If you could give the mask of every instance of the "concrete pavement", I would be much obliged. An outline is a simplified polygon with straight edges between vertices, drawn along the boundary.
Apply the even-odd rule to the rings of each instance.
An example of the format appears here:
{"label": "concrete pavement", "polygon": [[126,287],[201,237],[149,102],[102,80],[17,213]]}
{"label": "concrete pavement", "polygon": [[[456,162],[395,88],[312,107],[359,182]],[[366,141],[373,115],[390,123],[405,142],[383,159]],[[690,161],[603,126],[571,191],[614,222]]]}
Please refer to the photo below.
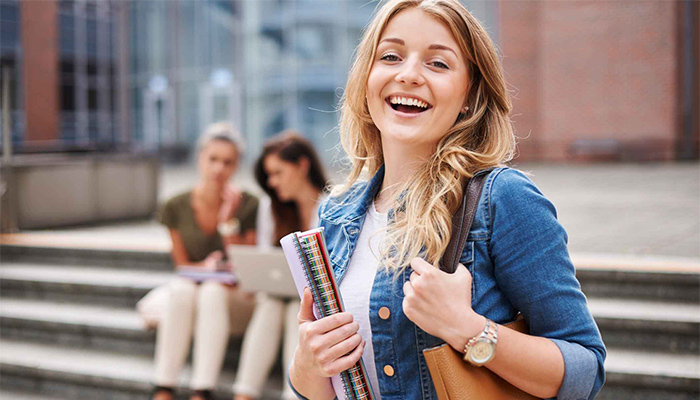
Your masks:
{"label": "concrete pavement", "polygon": [[[640,258],[700,262],[700,163],[692,163],[560,165],[556,164],[516,164],[515,167],[529,173],[531,178],[556,207],[559,219],[569,234],[569,250],[577,258],[606,258],[611,259]],[[166,230],[153,221],[135,221],[92,227],[80,227],[68,229],[24,232],[26,240],[53,241],[64,244],[77,241],[89,246],[108,245],[112,247],[129,248],[168,249],[169,240]],[[194,185],[198,179],[194,165],[179,166],[164,166],[161,170],[159,197],[162,201]],[[249,171],[241,171],[236,178],[240,185],[254,192],[260,193]],[[338,172],[332,175],[336,183],[343,178]]]}

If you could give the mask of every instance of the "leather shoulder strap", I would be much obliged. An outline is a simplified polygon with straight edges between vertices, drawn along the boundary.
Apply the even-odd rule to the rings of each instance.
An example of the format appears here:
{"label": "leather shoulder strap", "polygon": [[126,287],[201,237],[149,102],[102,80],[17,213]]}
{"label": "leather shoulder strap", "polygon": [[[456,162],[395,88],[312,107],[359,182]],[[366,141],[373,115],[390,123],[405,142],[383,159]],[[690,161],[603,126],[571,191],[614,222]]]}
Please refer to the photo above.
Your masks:
{"label": "leather shoulder strap", "polygon": [[453,273],[459,264],[459,260],[464,248],[475,214],[485,179],[492,170],[488,169],[477,172],[472,178],[467,181],[462,202],[452,219],[452,235],[441,262],[441,269],[448,273]]}

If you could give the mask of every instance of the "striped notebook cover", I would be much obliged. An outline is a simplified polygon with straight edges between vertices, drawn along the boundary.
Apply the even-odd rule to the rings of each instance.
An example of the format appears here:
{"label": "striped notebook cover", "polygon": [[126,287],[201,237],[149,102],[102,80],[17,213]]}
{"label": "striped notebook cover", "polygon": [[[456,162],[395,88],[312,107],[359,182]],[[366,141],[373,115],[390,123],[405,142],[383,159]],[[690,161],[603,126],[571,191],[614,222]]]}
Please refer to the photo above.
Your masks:
{"label": "striped notebook cover", "polygon": [[[317,319],[345,311],[340,292],[336,283],[326,246],[323,227],[307,231],[291,233],[280,240],[300,297],[302,296],[304,287],[309,287],[313,295],[314,303],[314,313]],[[347,400],[375,399],[362,358],[354,366],[340,374]]]}

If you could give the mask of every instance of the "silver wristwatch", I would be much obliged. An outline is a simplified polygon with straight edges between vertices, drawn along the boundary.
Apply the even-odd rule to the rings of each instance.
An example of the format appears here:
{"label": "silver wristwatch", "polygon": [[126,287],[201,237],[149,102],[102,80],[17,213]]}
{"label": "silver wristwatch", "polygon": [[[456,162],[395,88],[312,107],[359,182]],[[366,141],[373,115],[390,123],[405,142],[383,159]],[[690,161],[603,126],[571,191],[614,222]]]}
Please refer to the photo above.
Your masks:
{"label": "silver wristwatch", "polygon": [[483,331],[478,335],[469,340],[464,349],[464,360],[475,366],[479,367],[492,360],[495,354],[497,341],[497,324],[486,318],[486,323]]}

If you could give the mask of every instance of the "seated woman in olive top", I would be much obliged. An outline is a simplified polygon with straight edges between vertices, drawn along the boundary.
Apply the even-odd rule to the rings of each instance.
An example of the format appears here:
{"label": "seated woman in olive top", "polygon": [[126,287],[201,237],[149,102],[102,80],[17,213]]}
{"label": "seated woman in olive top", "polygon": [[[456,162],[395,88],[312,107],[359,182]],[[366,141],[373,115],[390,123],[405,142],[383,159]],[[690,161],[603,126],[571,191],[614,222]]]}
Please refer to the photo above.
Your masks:
{"label": "seated woman in olive top", "polygon": [[[218,123],[209,127],[199,140],[197,159],[200,181],[193,189],[169,200],[159,212],[158,220],[168,227],[172,241],[172,257],[175,267],[196,266],[212,271],[227,268],[224,249],[227,244],[255,244],[258,199],[233,187],[228,181],[235,171],[242,149],[237,133],[230,124]],[[182,368],[187,358],[191,341],[194,336],[192,356],[191,400],[205,400],[211,398],[219,376],[230,333],[244,333],[254,306],[254,298],[234,288],[215,281],[207,281],[200,284],[185,278],[177,277],[169,285],[169,298],[157,330],[155,358],[155,387],[153,400],[171,400]]]}

